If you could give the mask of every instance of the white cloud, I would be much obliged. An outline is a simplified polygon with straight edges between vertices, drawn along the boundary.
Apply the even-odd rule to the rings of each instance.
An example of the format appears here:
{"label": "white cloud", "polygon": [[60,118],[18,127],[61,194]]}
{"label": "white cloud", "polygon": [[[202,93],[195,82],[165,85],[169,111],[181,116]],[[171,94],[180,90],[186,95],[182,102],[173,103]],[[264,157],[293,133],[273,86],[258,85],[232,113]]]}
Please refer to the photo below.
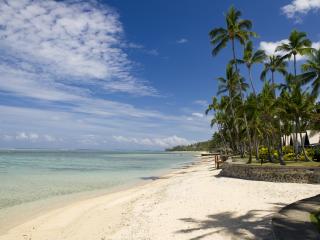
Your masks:
{"label": "white cloud", "polygon": [[203,107],[208,107],[209,103],[205,100],[199,99],[200,100],[196,100],[195,99],[194,104],[199,105]]}
{"label": "white cloud", "polygon": [[185,38],[182,38],[176,41],[178,44],[184,44],[188,42],[189,40]]}
{"label": "white cloud", "polygon": [[22,133],[18,133],[15,138],[18,140],[22,140],[29,139],[29,136],[24,132],[20,132]]}
{"label": "white cloud", "polygon": [[301,14],[303,15],[308,13],[309,11],[314,10],[316,10],[315,11],[320,9],[320,0],[293,0],[290,4],[286,5],[281,8],[282,12],[289,18],[298,18],[298,22],[299,20],[299,16],[297,16],[297,14]]}
{"label": "white cloud", "polygon": [[[280,51],[276,52],[275,51],[277,47],[278,46],[284,43],[288,43],[289,41],[286,39],[282,40],[273,42],[268,42],[264,41],[260,42],[259,48],[265,51],[267,55],[284,55],[285,53]],[[314,42],[313,44],[312,42],[312,47],[318,49],[320,46],[320,42]],[[305,58],[305,56],[297,55],[297,61],[306,59]]]}
{"label": "white cloud", "polygon": [[[137,64],[131,61],[126,51],[130,48],[155,56],[160,53],[155,49],[148,50],[142,45],[130,43],[126,40],[118,14],[111,8],[95,0],[85,1],[78,0],[54,1],[28,0],[0,1],[0,72],[1,78],[0,91],[1,97],[6,98],[5,105],[1,105],[0,147],[26,147],[51,146],[60,148],[98,146],[113,148],[126,148],[130,145],[119,144],[112,136],[132,136],[131,141],[150,147],[166,147],[172,144],[187,143],[185,139],[204,139],[210,137],[208,119],[198,118],[194,121],[187,121],[193,110],[187,113],[165,114],[146,104],[141,107],[126,103],[105,99],[114,96],[106,94],[117,92],[143,96],[154,96],[158,94],[148,83],[136,78],[133,73]],[[122,101],[126,100],[125,96],[121,96]]]}
{"label": "white cloud", "polygon": [[192,113],[192,117],[193,116],[200,118],[203,118],[204,116],[204,114],[195,112],[196,113]]}
{"label": "white cloud", "polygon": [[[95,1],[56,1],[24,0],[22,1],[6,1],[0,4],[0,48],[4,50],[2,57],[9,66],[8,72],[4,71],[8,66],[2,66],[1,73],[7,75],[12,74],[11,78],[17,74],[24,78],[23,74],[30,78],[30,73],[40,76],[23,83],[31,87],[38,84],[43,75],[50,80],[48,84],[55,88],[57,84],[69,85],[72,79],[90,84],[100,84],[106,89],[112,91],[125,92],[140,95],[154,95],[156,91],[145,83],[138,80],[131,74],[132,63],[122,48],[123,36],[123,29],[117,13],[112,9]],[[29,70],[24,69],[26,65],[30,66]],[[70,79],[67,83],[61,79]],[[15,80],[21,81],[21,78]]]}
{"label": "white cloud", "polygon": [[56,141],[56,138],[52,136],[47,134],[43,135],[39,135],[38,133],[30,132],[19,132],[14,135],[5,134],[1,136],[2,139],[6,141],[10,141],[14,140],[31,142],[44,141],[48,142],[52,142]]}
{"label": "white cloud", "polygon": [[[141,149],[141,146],[149,146],[150,149],[159,148],[164,148],[170,145],[169,142],[179,143],[179,138],[197,140],[210,138],[211,133],[209,125],[209,120],[206,118],[199,118],[189,121],[187,116],[169,115],[158,112],[143,110],[135,108],[130,105],[120,105],[111,103],[103,107],[105,103],[93,103],[93,105],[100,105],[99,109],[92,109],[90,104],[80,110],[66,107],[53,109],[47,108],[46,110],[33,108],[21,107],[13,107],[0,105],[0,112],[6,113],[1,116],[0,137],[0,147],[38,147],[42,142],[44,147],[49,147],[64,148],[84,148],[97,147],[110,150],[115,149]],[[130,134],[130,141],[117,141],[111,136],[127,136]],[[29,137],[32,132],[40,136],[37,140],[32,142]],[[171,138],[167,136],[180,136],[177,138]],[[17,140],[16,135],[19,138],[25,140]],[[181,140],[181,144],[186,143]]]}
{"label": "white cloud", "polygon": [[130,143],[147,146],[162,147],[164,148],[169,147],[180,145],[187,145],[192,143],[192,141],[190,141],[184,138],[179,137],[175,135],[173,136],[161,138],[136,138],[120,136],[113,136],[113,137],[117,142],[124,143]]}

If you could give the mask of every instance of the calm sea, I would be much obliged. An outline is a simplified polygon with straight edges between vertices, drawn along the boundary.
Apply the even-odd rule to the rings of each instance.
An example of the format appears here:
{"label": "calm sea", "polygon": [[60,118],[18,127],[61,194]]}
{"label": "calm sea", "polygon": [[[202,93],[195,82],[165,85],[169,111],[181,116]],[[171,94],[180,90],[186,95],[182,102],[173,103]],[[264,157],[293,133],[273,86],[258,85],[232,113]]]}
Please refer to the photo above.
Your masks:
{"label": "calm sea", "polygon": [[144,152],[112,152],[90,151],[33,151],[29,150],[25,151],[20,150],[18,151],[0,151],[0,212],[6,209],[26,203],[77,193],[99,190],[106,190],[138,182],[153,176],[157,176],[167,171],[172,168],[178,167],[194,160],[194,154],[188,153]]}

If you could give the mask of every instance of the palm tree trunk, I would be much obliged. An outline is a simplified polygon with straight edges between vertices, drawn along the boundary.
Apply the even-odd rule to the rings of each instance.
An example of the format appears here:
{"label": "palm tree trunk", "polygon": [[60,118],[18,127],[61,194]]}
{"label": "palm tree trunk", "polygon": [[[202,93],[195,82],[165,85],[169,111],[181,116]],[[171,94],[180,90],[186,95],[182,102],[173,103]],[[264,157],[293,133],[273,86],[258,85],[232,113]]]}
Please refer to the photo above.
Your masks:
{"label": "palm tree trunk", "polygon": [[297,74],[296,67],[296,56],[294,53],[294,71],[295,81],[296,79]]}
{"label": "palm tree trunk", "polygon": [[233,38],[232,39],[231,44],[232,42],[232,47],[233,59],[236,71],[238,74],[238,66],[236,60],[235,46],[235,42]]}
{"label": "palm tree trunk", "polygon": [[273,156],[273,154],[271,154],[271,146],[269,137],[267,134],[267,144],[269,161],[272,163],[274,163]]}
{"label": "palm tree trunk", "polygon": [[255,149],[256,161],[259,161],[259,145],[257,136],[257,132],[255,128],[254,130],[254,141],[253,139]]}
{"label": "palm tree trunk", "polygon": [[[244,120],[246,129],[247,139],[248,137],[249,153],[249,158],[248,163],[251,163],[252,161],[252,147],[251,138],[249,130],[248,125],[246,114],[244,109],[242,110],[244,110],[243,114],[244,116]],[[233,58],[235,65],[237,75],[238,73],[238,68],[236,60],[235,47],[235,43],[233,37],[232,40],[232,46]],[[241,85],[240,78],[239,80],[239,86],[240,96],[241,104],[243,107],[243,99]]]}
{"label": "palm tree trunk", "polygon": [[282,132],[281,125],[281,121],[279,118],[279,132],[280,138],[279,147],[278,151],[279,161],[281,165],[285,165],[285,163],[283,159],[282,144]]}
{"label": "palm tree trunk", "polygon": [[233,99],[231,95],[231,93],[229,90],[230,105],[231,113],[233,118],[234,124],[233,122],[234,126],[234,127],[236,131],[236,138],[235,143],[236,151],[238,151],[240,142],[239,139],[239,130],[238,125],[236,121],[235,112],[232,101],[233,101]]}
{"label": "palm tree trunk", "polygon": [[275,84],[274,75],[274,71],[271,72],[272,79],[271,77],[272,81],[272,86],[274,97],[276,97]]}
{"label": "palm tree trunk", "polygon": [[298,123],[299,131],[300,138],[302,150],[303,153],[306,161],[310,161],[310,160],[307,155],[305,151],[304,142],[306,141],[303,141],[303,139],[300,127],[300,123]]}
{"label": "palm tree trunk", "polygon": [[256,92],[253,84],[253,80],[252,76],[251,67],[248,67],[249,76],[250,82],[254,96],[256,97]]}
{"label": "palm tree trunk", "polygon": [[294,123],[295,123],[294,125],[295,127],[294,132],[295,130],[294,134],[294,138],[295,142],[294,146],[295,150],[295,159],[297,162],[298,158],[299,151],[298,147],[299,149],[298,144],[298,127],[297,118]]}

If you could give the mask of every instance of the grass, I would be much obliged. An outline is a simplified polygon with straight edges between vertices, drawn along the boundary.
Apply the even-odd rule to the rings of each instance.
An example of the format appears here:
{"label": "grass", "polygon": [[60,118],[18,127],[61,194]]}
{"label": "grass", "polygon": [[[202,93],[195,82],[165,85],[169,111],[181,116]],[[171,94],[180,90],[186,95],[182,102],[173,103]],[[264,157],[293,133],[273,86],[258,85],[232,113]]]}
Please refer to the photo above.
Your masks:
{"label": "grass", "polygon": [[320,211],[319,211],[315,213],[311,213],[310,216],[310,220],[317,228],[320,233]]}
{"label": "grass", "polygon": [[[298,166],[309,167],[320,167],[320,162],[316,162],[312,161],[308,162],[304,161],[286,161],[286,166],[290,166],[294,167]],[[239,156],[233,156],[232,159],[234,163],[239,163],[246,164],[248,161],[248,157],[242,158]],[[275,163],[265,162],[262,166],[281,166],[280,165],[279,163]],[[259,166],[261,166],[261,165],[261,163],[256,161],[254,158],[252,162],[250,165]]]}

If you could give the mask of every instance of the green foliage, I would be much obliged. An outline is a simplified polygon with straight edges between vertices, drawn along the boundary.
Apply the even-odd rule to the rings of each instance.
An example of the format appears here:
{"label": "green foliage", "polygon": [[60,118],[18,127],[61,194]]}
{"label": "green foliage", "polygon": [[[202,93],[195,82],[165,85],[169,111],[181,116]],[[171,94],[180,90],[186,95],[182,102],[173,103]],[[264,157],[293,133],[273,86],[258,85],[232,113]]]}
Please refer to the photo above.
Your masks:
{"label": "green foliage", "polygon": [[[264,161],[267,161],[269,159],[269,155],[268,148],[264,146],[261,146],[259,149],[259,158]],[[272,156],[274,159],[278,159],[278,152],[276,150],[272,150],[274,151],[271,151]]]}
{"label": "green foliage", "polygon": [[294,151],[293,147],[291,146],[283,146],[282,149],[283,154],[293,153]]}
{"label": "green foliage", "polygon": [[268,158],[268,148],[266,147],[260,147],[259,150],[259,158],[263,160],[267,160]]}
{"label": "green foliage", "polygon": [[177,146],[170,148],[166,149],[166,151],[208,151],[213,148],[212,147],[211,140],[203,142],[200,142],[196,143],[185,146]]}
{"label": "green foliage", "polygon": [[[213,48],[212,52],[215,57],[230,42],[232,49],[232,55],[226,70],[226,77],[219,77],[219,98],[214,97],[206,113],[211,112],[215,113],[210,125],[218,128],[219,141],[213,145],[217,146],[222,143],[236,153],[242,156],[249,155],[249,162],[256,142],[260,145],[259,156],[262,161],[268,161],[271,153],[274,162],[280,161],[280,164],[285,164],[278,156],[277,150],[283,135],[289,136],[293,133],[304,133],[308,130],[320,130],[320,105],[317,101],[320,91],[320,50],[311,49],[311,42],[307,37],[307,33],[296,31],[292,31],[286,42],[277,47],[276,55],[266,56],[262,50],[254,51],[251,37],[256,35],[251,30],[251,21],[240,19],[242,13],[232,6],[225,17],[227,26],[214,28],[209,34]],[[307,160],[301,150],[299,154],[295,155],[293,147],[287,146],[282,147],[283,159],[291,164]],[[260,63],[264,64],[260,79],[264,81],[263,87],[260,92],[256,92],[253,74],[253,66]],[[306,148],[306,155],[313,160],[320,161],[320,147],[312,149]],[[306,62],[302,63],[301,74],[297,71],[296,55],[306,55]],[[239,42],[244,51],[242,58],[236,58],[237,47]],[[294,59],[294,67],[292,72],[288,74],[288,65],[286,59]],[[248,67],[244,73],[237,65],[242,64]],[[275,74],[282,75],[284,79],[275,78]],[[293,144],[297,144],[297,139],[292,139]],[[252,90],[248,92],[248,82]],[[273,151],[269,154],[269,150],[266,146]],[[308,88],[303,86],[310,84]]]}
{"label": "green foliage", "polygon": [[314,152],[313,159],[315,161],[320,162],[320,146],[315,147],[313,148]]}
{"label": "green foliage", "polygon": [[289,152],[291,153],[284,154],[283,158],[285,162],[286,161],[294,161],[295,159],[295,154],[293,152]]}
{"label": "green foliage", "polygon": [[305,149],[307,156],[311,159],[313,159],[315,154],[315,149],[311,148],[306,148],[308,149]]}
{"label": "green foliage", "polygon": [[310,219],[311,223],[313,223],[317,228],[320,233],[320,211],[319,211],[315,213],[311,213],[310,215]]}

